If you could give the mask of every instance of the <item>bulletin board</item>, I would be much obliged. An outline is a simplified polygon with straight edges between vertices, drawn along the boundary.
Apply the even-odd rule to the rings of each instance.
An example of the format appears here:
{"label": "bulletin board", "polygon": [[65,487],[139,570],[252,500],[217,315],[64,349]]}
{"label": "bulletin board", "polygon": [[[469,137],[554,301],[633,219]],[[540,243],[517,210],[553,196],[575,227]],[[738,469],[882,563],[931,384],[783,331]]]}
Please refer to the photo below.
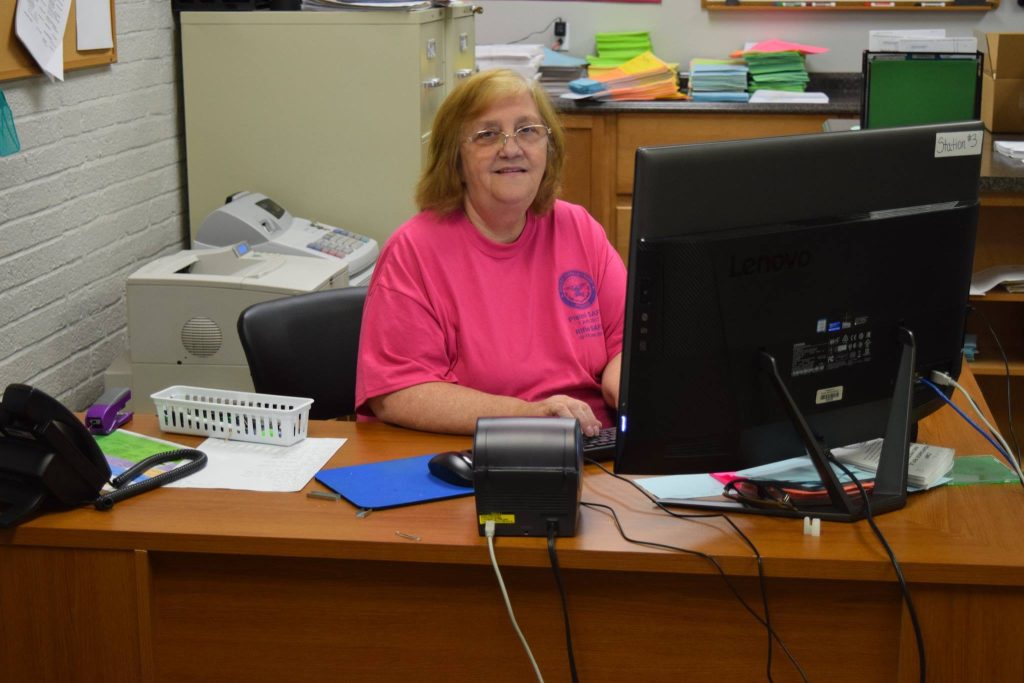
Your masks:
{"label": "bulletin board", "polygon": [[[16,2],[0,2],[0,36],[3,36],[3,43],[0,47],[0,81],[15,79],[41,74],[42,72],[16,35],[14,26]],[[63,45],[65,71],[113,63],[117,61],[114,0],[110,0],[111,33],[114,43],[112,48],[106,49],[79,51],[77,48],[76,3],[72,0]]]}

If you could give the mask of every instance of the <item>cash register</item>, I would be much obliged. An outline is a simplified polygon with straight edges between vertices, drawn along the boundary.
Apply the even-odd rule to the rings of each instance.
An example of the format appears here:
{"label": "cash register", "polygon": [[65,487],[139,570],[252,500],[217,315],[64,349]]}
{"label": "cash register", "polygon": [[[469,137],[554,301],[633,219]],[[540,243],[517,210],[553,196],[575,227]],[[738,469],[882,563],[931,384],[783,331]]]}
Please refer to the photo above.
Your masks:
{"label": "cash register", "polygon": [[192,247],[197,250],[245,243],[258,252],[306,256],[340,261],[348,267],[349,280],[352,286],[368,285],[379,251],[379,245],[373,238],[344,229],[294,216],[272,199],[260,193],[244,191],[229,196],[225,204],[212,212],[196,231]]}

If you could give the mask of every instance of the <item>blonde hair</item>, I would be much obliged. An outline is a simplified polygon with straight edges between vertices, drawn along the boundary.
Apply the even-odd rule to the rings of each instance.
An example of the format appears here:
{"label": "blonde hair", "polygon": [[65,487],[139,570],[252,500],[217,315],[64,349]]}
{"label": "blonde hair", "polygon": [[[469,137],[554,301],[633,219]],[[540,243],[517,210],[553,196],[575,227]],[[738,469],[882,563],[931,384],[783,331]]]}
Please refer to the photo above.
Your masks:
{"label": "blonde hair", "polygon": [[509,69],[495,69],[477,73],[464,81],[453,90],[442,103],[434,119],[428,151],[428,160],[417,186],[415,200],[420,210],[431,210],[443,216],[463,208],[465,195],[460,152],[466,126],[500,100],[525,94],[531,96],[545,125],[550,129],[546,167],[536,196],[530,208],[536,214],[544,214],[551,210],[560,188],[565,149],[565,134],[558,116],[540,85]]}

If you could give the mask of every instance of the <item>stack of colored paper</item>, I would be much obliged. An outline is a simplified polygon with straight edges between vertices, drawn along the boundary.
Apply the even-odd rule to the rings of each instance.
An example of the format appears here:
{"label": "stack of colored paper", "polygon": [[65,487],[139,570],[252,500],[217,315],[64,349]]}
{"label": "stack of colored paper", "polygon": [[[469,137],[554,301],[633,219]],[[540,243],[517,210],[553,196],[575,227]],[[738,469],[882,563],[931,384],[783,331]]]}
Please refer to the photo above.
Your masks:
{"label": "stack of colored paper", "polygon": [[574,57],[561,53],[556,52],[544,47],[544,58],[540,66],[540,83],[550,96],[556,96],[570,91],[569,83],[583,76],[586,71],[586,62],[581,58]]}
{"label": "stack of colored paper", "polygon": [[696,58],[691,60],[688,91],[691,99],[695,101],[716,102],[746,102],[748,98],[747,87],[748,66],[741,59],[710,59]]}
{"label": "stack of colored paper", "polygon": [[592,78],[604,71],[616,68],[645,52],[653,50],[648,32],[619,32],[617,33],[596,33],[595,38],[595,47],[597,54],[588,56],[586,61],[590,64],[588,75]]}
{"label": "stack of colored paper", "polygon": [[597,93],[595,97],[606,99],[627,100],[686,99],[686,95],[680,93],[678,88],[677,65],[663,62],[651,52],[647,51],[617,67],[596,75],[591,74],[591,79],[600,83],[605,87],[604,91]]}
{"label": "stack of colored paper", "polygon": [[748,52],[743,55],[750,69],[750,82],[749,91],[754,92],[760,89],[766,89],[801,92],[805,90],[809,79],[804,58],[799,52],[791,51],[767,53]]}
{"label": "stack of colored paper", "polygon": [[805,55],[827,52],[827,48],[806,45],[773,39],[754,44],[741,51],[732,53],[731,57],[742,57],[748,64],[750,71],[750,82],[749,91],[753,93],[761,89],[801,92],[806,89],[809,78],[806,67]]}

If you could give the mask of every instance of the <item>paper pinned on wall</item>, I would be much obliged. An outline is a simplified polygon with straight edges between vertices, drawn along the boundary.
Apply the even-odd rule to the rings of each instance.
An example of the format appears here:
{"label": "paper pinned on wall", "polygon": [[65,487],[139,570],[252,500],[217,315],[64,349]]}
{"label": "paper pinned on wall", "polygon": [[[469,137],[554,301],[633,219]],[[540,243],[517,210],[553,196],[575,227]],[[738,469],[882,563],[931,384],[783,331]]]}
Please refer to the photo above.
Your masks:
{"label": "paper pinned on wall", "polygon": [[63,81],[63,38],[69,14],[71,0],[18,0],[15,18],[15,30],[16,34],[42,70],[51,80],[58,79]]}
{"label": "paper pinned on wall", "polygon": [[111,30],[110,0],[76,0],[77,50],[109,49],[113,47],[113,38]]}

